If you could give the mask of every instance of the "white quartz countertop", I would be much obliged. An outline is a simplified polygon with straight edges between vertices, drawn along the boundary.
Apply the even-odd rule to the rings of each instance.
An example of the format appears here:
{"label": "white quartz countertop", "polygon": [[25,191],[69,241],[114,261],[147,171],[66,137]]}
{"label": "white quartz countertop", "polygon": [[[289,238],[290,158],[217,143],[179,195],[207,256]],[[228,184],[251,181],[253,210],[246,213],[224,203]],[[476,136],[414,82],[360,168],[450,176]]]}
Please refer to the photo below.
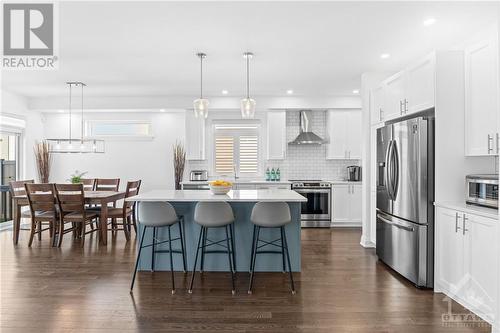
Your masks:
{"label": "white quartz countertop", "polygon": [[305,197],[292,190],[280,189],[276,189],[274,190],[231,190],[228,194],[222,195],[213,195],[210,191],[190,190],[155,190],[143,193],[126,199],[126,201],[157,201],[180,202],[216,201],[239,202],[257,202],[261,201],[274,202],[278,201],[291,202],[304,202],[308,201]]}
{"label": "white quartz countertop", "polygon": [[477,206],[459,202],[435,202],[435,206],[450,209],[456,210],[464,212],[498,220],[499,218],[499,214],[498,210],[492,208]]}

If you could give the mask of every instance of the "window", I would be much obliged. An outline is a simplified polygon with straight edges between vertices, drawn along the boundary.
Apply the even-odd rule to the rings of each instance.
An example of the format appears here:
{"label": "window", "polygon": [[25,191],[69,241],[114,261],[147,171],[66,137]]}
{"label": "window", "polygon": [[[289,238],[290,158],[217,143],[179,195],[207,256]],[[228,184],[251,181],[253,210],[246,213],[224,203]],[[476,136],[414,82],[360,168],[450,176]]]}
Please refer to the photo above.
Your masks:
{"label": "window", "polygon": [[152,137],[151,123],[147,121],[98,121],[92,120],[86,122],[86,135],[92,137],[138,137],[136,138],[145,137]]}
{"label": "window", "polygon": [[236,171],[238,176],[243,177],[256,176],[259,172],[259,126],[255,124],[247,125],[215,125],[214,146],[215,164],[214,168],[216,174],[232,174]]}

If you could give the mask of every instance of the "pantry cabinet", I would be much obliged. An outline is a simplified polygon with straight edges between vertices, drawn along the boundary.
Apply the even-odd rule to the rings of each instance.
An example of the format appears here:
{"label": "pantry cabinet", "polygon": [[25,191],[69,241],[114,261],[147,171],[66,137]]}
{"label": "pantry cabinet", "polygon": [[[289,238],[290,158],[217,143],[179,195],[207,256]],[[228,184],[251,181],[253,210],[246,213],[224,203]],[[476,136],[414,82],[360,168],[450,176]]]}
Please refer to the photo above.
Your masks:
{"label": "pantry cabinet", "polygon": [[286,149],[287,145],[286,138],[286,111],[273,111],[267,113],[267,160],[282,160],[286,158]]}
{"label": "pantry cabinet", "polygon": [[332,226],[347,226],[358,225],[361,223],[362,205],[362,188],[361,184],[355,184],[348,183],[344,184],[334,184],[332,187]]}
{"label": "pantry cabinet", "polygon": [[326,125],[327,129],[328,141],[326,152],[326,159],[361,159],[361,138],[362,134],[361,119],[361,111],[357,110],[343,110],[341,111],[328,111]]}
{"label": "pantry cabinet", "polygon": [[498,283],[497,258],[498,245],[496,239],[498,220],[478,215],[446,208],[439,207],[436,211],[436,252],[435,275],[436,288],[455,300],[484,319],[490,322],[496,310],[496,303]]}
{"label": "pantry cabinet", "polygon": [[408,68],[406,72],[407,79],[407,83],[405,96],[406,100],[406,109],[405,113],[412,113],[428,109],[434,107],[435,103],[435,56],[433,54],[423,59],[423,60]]}
{"label": "pantry cabinet", "polygon": [[499,116],[498,107],[499,103],[498,80],[498,48],[496,38],[492,38],[480,43],[465,48],[465,151],[467,156],[479,156],[498,155],[500,147],[498,132],[496,126]]}
{"label": "pantry cabinet", "polygon": [[386,119],[392,119],[397,117],[403,115],[406,105],[405,89],[406,87],[406,74],[404,71],[396,74],[384,81],[385,92],[385,96],[386,100],[385,105],[386,109],[384,113]]}
{"label": "pantry cabinet", "polygon": [[187,110],[185,116],[185,125],[186,141],[185,139],[186,159],[188,160],[205,160],[205,118],[201,117],[195,117],[194,112]]}

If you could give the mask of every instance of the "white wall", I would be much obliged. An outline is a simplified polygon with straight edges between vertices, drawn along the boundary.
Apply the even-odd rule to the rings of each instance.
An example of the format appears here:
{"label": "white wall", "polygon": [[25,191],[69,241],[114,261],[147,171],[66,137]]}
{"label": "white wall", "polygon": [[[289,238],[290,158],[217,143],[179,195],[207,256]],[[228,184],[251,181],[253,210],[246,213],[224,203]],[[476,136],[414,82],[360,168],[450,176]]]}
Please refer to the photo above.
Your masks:
{"label": "white wall", "polygon": [[[128,180],[142,179],[141,191],[154,189],[165,188],[173,189],[174,185],[172,150],[172,146],[177,140],[184,142],[185,134],[184,113],[89,113],[85,115],[85,120],[146,120],[151,121],[154,138],[150,140],[114,139],[105,140],[105,154],[53,154],[53,165],[51,181],[58,182],[65,182],[75,170],[88,172],[87,177],[114,178],[121,178],[121,188],[124,188]],[[45,114],[44,133],[45,137],[49,138],[68,137],[68,114],[55,114]],[[79,135],[79,118],[75,117],[73,130]]]}

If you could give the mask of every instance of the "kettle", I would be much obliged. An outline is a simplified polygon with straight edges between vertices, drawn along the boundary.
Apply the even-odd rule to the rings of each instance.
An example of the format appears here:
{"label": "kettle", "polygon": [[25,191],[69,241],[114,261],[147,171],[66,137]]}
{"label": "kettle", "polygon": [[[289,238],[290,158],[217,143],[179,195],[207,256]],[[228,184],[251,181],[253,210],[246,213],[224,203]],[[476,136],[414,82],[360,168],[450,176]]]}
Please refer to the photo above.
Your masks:
{"label": "kettle", "polygon": [[359,166],[348,166],[347,169],[347,177],[348,181],[361,181],[361,167]]}

